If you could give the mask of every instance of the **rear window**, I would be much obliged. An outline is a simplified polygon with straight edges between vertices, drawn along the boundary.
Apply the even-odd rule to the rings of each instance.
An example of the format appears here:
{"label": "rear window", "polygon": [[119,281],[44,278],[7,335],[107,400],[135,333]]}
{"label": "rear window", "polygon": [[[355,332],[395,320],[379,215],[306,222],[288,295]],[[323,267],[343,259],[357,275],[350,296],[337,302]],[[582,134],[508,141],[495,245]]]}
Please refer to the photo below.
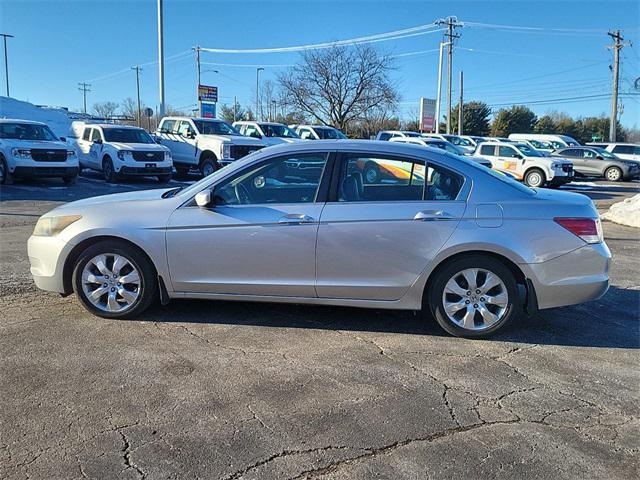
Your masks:
{"label": "rear window", "polygon": [[613,153],[630,154],[640,155],[640,147],[636,146],[628,145],[618,145],[613,148]]}
{"label": "rear window", "polygon": [[482,145],[480,149],[480,153],[481,155],[485,155],[494,156],[495,154],[495,146],[491,145]]}

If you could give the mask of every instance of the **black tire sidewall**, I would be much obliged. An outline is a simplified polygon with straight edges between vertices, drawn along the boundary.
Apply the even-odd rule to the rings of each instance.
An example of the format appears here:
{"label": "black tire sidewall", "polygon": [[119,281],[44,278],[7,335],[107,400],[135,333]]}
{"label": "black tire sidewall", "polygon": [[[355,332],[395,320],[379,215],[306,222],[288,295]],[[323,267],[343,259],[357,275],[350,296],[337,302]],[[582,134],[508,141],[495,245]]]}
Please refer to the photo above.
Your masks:
{"label": "black tire sidewall", "polygon": [[[103,174],[106,181],[110,183],[115,182],[117,177],[116,178],[116,173],[114,169],[113,163],[110,157],[108,155],[103,161]],[[110,175],[108,172],[107,166],[110,166]]]}
{"label": "black tire sidewall", "polygon": [[7,184],[7,181],[9,177],[9,174],[8,167],[4,158],[0,156],[0,167],[4,173],[0,179],[0,184]]}
{"label": "black tire sidewall", "polygon": [[214,158],[208,157],[206,157],[206,158],[202,160],[200,167],[200,172],[203,177],[207,176],[209,175],[205,175],[205,167],[207,164],[211,165],[212,170],[211,174],[218,170],[217,166],[217,162]]}
{"label": "black tire sidewall", "polygon": [[[377,164],[373,162],[370,162],[365,165],[363,172],[364,181],[370,184],[374,184],[380,180],[380,170]],[[370,182],[368,181],[367,176],[367,172],[369,171],[373,171],[376,173],[376,177],[374,181]]]}
{"label": "black tire sidewall", "polygon": [[[138,249],[119,241],[103,241],[90,246],[80,254],[74,265],[72,280],[73,290],[83,307],[91,313],[102,318],[119,319],[133,318],[147,309],[156,298],[158,289],[155,277],[155,271],[149,260]],[[130,261],[140,274],[141,282],[140,286],[141,292],[133,307],[123,312],[115,313],[99,310],[85,297],[81,284],[82,272],[87,263],[98,254],[110,253],[122,255]]]}
{"label": "black tire sidewall", "polygon": [[[485,338],[503,328],[519,315],[521,308],[516,281],[510,270],[500,261],[491,257],[471,255],[453,260],[446,264],[437,273],[431,285],[429,295],[425,296],[429,303],[428,307],[439,325],[446,331],[454,336],[470,338]],[[442,298],[445,285],[454,274],[469,268],[481,268],[492,272],[501,278],[507,289],[510,301],[504,316],[501,320],[486,330],[472,331],[462,328],[452,322],[445,313]]]}

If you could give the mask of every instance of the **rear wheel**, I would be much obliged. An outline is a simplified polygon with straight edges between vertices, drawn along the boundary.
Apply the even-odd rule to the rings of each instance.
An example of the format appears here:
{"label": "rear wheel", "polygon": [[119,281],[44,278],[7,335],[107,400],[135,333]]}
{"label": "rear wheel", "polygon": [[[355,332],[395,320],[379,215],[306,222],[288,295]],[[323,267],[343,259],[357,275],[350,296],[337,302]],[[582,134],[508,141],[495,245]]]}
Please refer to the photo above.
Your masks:
{"label": "rear wheel", "polygon": [[13,178],[10,172],[9,171],[5,158],[0,156],[0,184],[12,184],[13,182]]}
{"label": "rear wheel", "polygon": [[515,278],[509,269],[502,263],[494,258],[474,255],[453,260],[447,264],[439,271],[431,284],[431,289],[428,296],[429,307],[440,326],[451,335],[472,338],[486,337],[494,333],[512,320],[521,311]]}
{"label": "rear wheel", "polygon": [[545,175],[543,171],[537,168],[533,168],[526,172],[524,179],[524,182],[527,186],[537,188],[543,186],[546,180]]}
{"label": "rear wheel", "polygon": [[380,178],[380,170],[378,165],[374,162],[370,162],[366,164],[363,172],[364,182],[370,184],[374,184],[379,182]]}
{"label": "rear wheel", "polygon": [[115,183],[118,179],[118,175],[115,171],[112,160],[109,156],[106,156],[104,160],[102,165],[103,169],[103,173],[105,180],[109,183]]}
{"label": "rear wheel", "polygon": [[604,175],[605,179],[612,182],[617,182],[622,180],[623,175],[621,169],[617,167],[609,167],[609,168],[605,170]]}
{"label": "rear wheel", "polygon": [[89,247],[81,254],[75,266],[72,279],[73,287],[75,293],[84,307],[93,314],[105,318],[133,318],[148,308],[154,300],[157,294],[157,284],[155,280],[155,271],[149,260],[137,249],[123,242],[117,241],[103,241]]}

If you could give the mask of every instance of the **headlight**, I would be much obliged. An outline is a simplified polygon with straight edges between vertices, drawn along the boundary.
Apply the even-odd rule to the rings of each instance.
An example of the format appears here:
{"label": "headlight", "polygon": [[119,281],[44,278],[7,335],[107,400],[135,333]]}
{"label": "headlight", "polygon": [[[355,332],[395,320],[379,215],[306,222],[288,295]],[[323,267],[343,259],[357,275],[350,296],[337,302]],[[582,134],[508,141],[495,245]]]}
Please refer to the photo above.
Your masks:
{"label": "headlight", "polygon": [[222,158],[230,158],[231,156],[231,146],[227,143],[223,143],[222,145],[221,152]]}
{"label": "headlight", "polygon": [[172,160],[171,152],[167,151],[167,153],[166,151],[164,157],[166,161]]}
{"label": "headlight", "polygon": [[31,158],[31,152],[29,149],[13,148],[12,150],[12,154],[14,157],[21,158]]}
{"label": "headlight", "polygon": [[67,157],[72,157],[76,156],[76,152],[73,150],[68,150],[67,153]]}
{"label": "headlight", "polygon": [[41,217],[36,224],[33,234],[35,236],[51,237],[59,234],[68,226],[82,218],[80,215],[67,215],[69,216],[45,217]]}
{"label": "headlight", "polygon": [[132,151],[120,150],[117,153],[117,155],[120,160],[124,160],[125,158],[125,156],[132,155]]}
{"label": "headlight", "polygon": [[561,168],[561,164],[559,163],[552,163],[551,168],[553,169],[557,169]]}

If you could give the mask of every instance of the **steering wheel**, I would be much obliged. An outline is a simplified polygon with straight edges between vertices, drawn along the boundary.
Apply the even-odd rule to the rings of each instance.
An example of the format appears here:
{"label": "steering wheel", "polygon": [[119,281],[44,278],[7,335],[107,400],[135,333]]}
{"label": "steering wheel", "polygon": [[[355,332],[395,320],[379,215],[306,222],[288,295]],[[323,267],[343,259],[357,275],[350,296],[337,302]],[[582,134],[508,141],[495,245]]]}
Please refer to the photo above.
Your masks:
{"label": "steering wheel", "polygon": [[234,188],[235,194],[239,204],[248,204],[252,201],[250,193],[246,186],[241,183],[237,183]]}

